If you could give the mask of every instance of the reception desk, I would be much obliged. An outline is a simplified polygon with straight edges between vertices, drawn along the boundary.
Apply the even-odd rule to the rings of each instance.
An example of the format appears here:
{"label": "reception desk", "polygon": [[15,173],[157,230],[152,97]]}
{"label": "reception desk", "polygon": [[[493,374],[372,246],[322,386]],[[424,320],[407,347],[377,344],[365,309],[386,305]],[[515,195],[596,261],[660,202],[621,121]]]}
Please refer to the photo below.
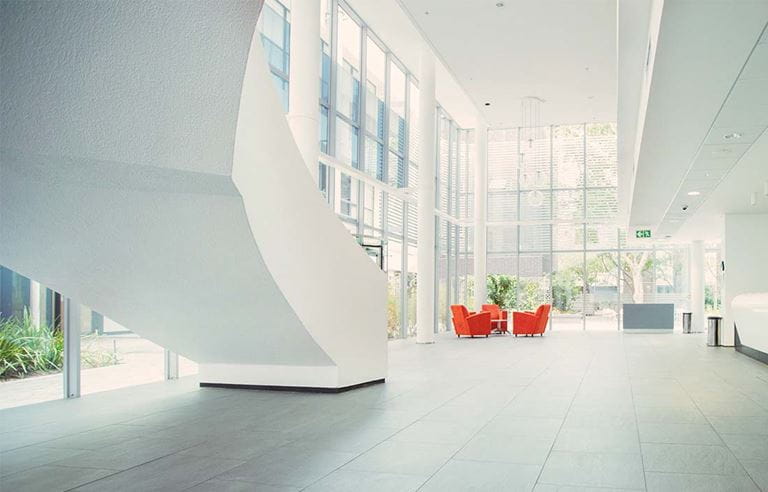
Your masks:
{"label": "reception desk", "polygon": [[735,347],[737,351],[768,364],[768,292],[762,293],[752,293],[737,295],[732,301],[731,305],[735,326]]}
{"label": "reception desk", "polygon": [[670,303],[642,303],[638,304],[623,304],[623,328],[626,332],[647,333],[654,333],[671,332],[674,327],[674,304]]}

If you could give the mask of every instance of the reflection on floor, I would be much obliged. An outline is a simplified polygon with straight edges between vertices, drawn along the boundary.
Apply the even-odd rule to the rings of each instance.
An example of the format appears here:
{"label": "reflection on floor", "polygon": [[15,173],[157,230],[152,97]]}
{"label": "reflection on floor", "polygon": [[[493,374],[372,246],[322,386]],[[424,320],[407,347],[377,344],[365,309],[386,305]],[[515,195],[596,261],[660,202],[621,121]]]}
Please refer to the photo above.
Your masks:
{"label": "reflection on floor", "polygon": [[703,335],[652,335],[588,332],[552,332],[541,338],[496,337],[458,340],[451,335],[441,336],[436,344],[419,346],[410,341],[391,342],[388,383],[338,395],[322,395],[197,388],[192,378],[89,395],[79,400],[49,402],[0,412],[1,490],[186,490],[202,491],[239,490],[436,490],[557,490],[562,486],[600,487],[635,490],[756,490],[768,488],[768,368],[727,348],[706,348]]}

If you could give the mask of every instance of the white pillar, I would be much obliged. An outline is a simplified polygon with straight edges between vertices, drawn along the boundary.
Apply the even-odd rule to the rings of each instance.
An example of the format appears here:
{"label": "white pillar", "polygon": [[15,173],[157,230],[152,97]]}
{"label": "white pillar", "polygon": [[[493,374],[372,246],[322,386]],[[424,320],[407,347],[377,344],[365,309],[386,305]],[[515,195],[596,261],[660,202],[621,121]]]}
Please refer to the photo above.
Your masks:
{"label": "white pillar", "polygon": [[420,148],[418,202],[418,236],[417,259],[418,276],[417,291],[417,343],[434,343],[435,283],[435,177],[436,108],[434,56],[425,47],[420,55],[419,78],[419,112]]}
{"label": "white pillar", "polygon": [[40,296],[41,288],[39,283],[33,280],[30,280],[30,292],[29,296],[30,312],[30,316],[33,326],[39,327],[41,321],[40,300]]}
{"label": "white pillar", "polygon": [[287,119],[302,156],[314,181],[318,181],[318,162],[320,150],[319,141],[319,110],[321,59],[320,16],[320,0],[302,0],[291,3],[291,16],[290,53],[289,110]]}
{"label": "white pillar", "polygon": [[171,380],[179,378],[179,358],[178,354],[167,349],[164,349],[164,375],[166,380]]}
{"label": "white pillar", "polygon": [[486,267],[486,255],[487,251],[486,238],[487,204],[487,127],[479,116],[475,134],[475,145],[476,149],[474,172],[474,289],[475,311],[480,311],[487,298]]}
{"label": "white pillar", "polygon": [[63,306],[62,320],[63,328],[64,345],[63,350],[63,380],[64,398],[78,398],[81,394],[81,375],[80,371],[81,361],[81,325],[80,321],[81,315],[81,308],[80,304],[67,297],[62,300]]}
{"label": "white pillar", "polygon": [[703,241],[697,240],[692,242],[691,249],[690,282],[692,323],[691,327],[693,332],[703,332],[706,328],[705,305],[705,288],[704,271],[705,265]]}

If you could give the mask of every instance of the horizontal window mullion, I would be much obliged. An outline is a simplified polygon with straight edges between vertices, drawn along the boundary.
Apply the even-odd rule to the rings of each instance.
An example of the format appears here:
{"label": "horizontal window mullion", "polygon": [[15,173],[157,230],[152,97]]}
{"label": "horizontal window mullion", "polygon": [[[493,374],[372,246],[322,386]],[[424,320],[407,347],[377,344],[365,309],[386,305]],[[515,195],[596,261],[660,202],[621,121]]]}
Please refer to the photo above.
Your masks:
{"label": "horizontal window mullion", "polygon": [[360,128],[360,124],[355,122],[350,118],[342,113],[341,113],[337,111],[336,114],[337,118],[341,119],[346,123],[355,128],[359,130]]}

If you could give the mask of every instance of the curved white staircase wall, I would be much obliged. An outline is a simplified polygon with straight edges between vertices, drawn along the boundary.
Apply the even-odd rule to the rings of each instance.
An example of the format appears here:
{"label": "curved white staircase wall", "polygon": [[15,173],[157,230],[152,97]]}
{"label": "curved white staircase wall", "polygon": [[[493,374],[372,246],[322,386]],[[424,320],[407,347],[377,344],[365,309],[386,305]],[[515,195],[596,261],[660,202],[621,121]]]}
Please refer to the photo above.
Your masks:
{"label": "curved white staircase wall", "polygon": [[762,353],[764,359],[768,357],[768,292],[755,292],[742,294],[735,296],[732,301],[731,306],[736,329],[738,333],[740,344],[754,351],[758,351]]}
{"label": "curved white staircase wall", "polygon": [[145,2],[2,2],[2,129],[0,147],[0,263],[100,312],[153,341],[201,364],[201,382],[337,388],[383,378],[386,371],[386,280],[323,201],[307,171],[283,115],[255,30],[259,2]]}

